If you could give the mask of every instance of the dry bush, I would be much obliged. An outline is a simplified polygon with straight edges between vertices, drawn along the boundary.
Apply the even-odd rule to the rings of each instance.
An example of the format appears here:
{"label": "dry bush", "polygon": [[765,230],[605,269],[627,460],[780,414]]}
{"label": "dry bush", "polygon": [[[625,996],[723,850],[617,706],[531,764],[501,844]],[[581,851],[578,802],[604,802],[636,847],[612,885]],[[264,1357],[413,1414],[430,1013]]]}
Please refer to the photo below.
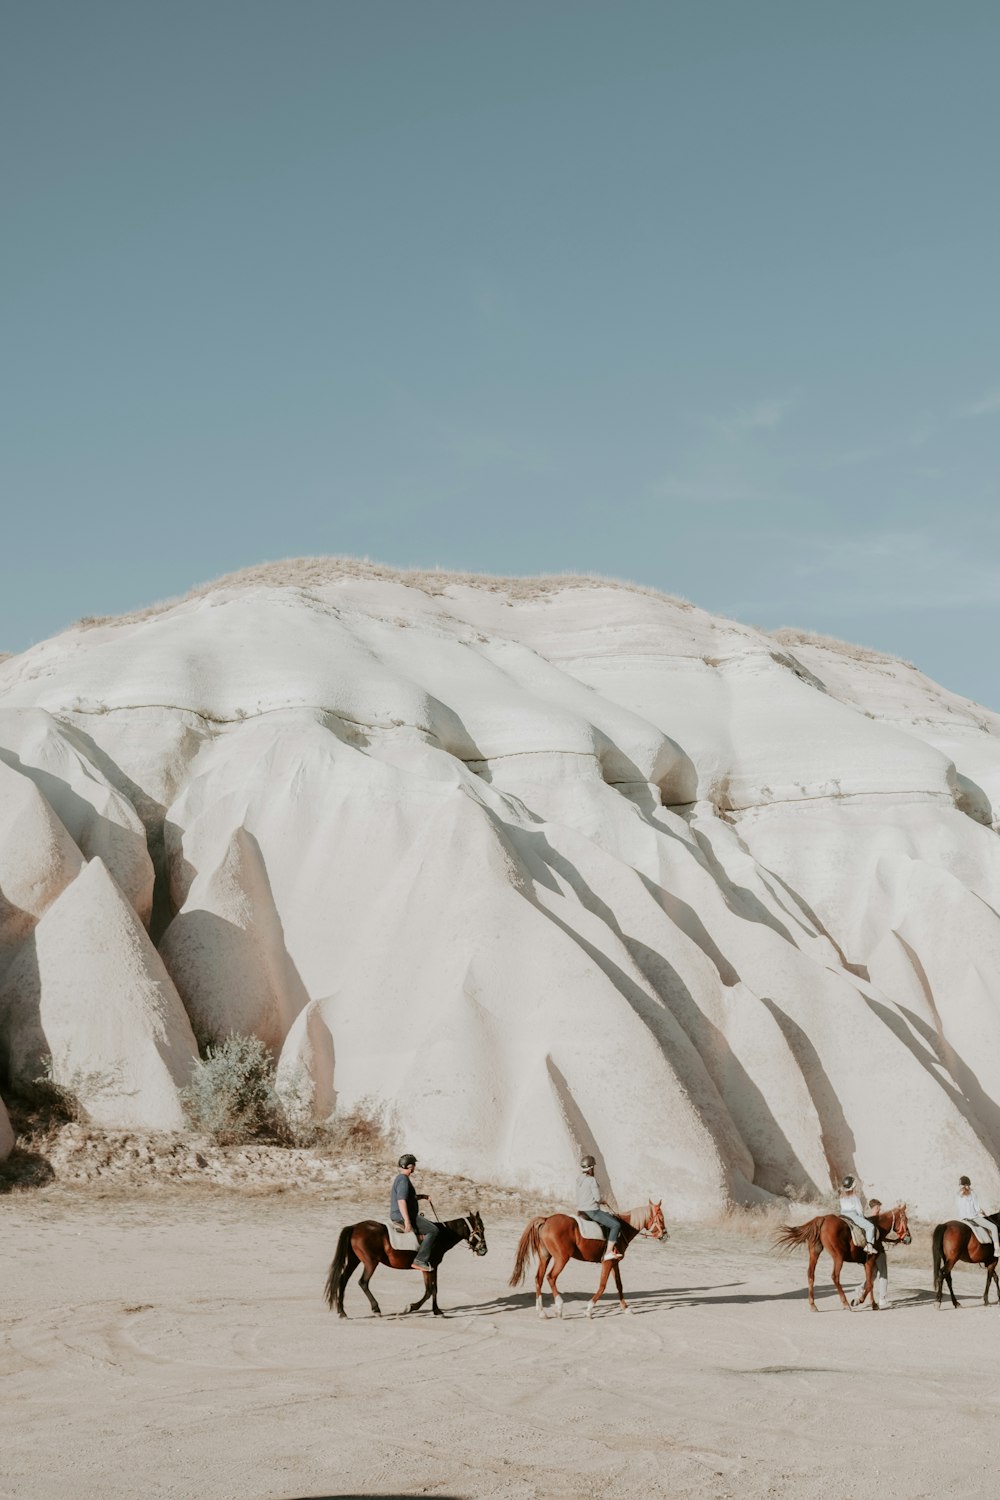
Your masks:
{"label": "dry bush", "polygon": [[803,1223],[820,1214],[833,1211],[829,1204],[804,1202],[798,1198],[793,1188],[789,1187],[786,1196],[775,1198],[769,1202],[752,1205],[731,1205],[711,1221],[712,1226],[746,1238],[771,1242],[785,1225]]}
{"label": "dry bush", "polygon": [[346,578],[397,583],[419,590],[433,597],[443,595],[449,588],[468,587],[506,595],[512,599],[530,600],[572,588],[611,588],[653,597],[685,611],[696,608],[688,599],[625,580],[597,575],[559,574],[517,578],[439,569],[396,568],[362,559],[335,557],[287,559],[248,567],[191,589],[188,593],[121,616],[86,616],[71,628],[88,629],[100,626],[130,624],[150,619],[209,593],[255,587],[289,587],[306,590],[325,586]]}
{"label": "dry bush", "polygon": [[42,1058],[42,1073],[33,1079],[19,1081],[10,1087],[7,1097],[12,1121],[18,1135],[42,1135],[65,1124],[86,1122],[89,1117],[80,1097],[90,1083],[93,1092],[109,1085],[109,1079],[96,1075],[75,1074],[68,1083],[55,1080],[52,1056]]}
{"label": "dry bush", "polygon": [[236,1144],[259,1139],[283,1140],[287,1130],[284,1110],[274,1088],[274,1065],[269,1051],[258,1037],[231,1034],[221,1042],[205,1044],[204,1056],[195,1063],[190,1083],[180,1092],[181,1103],[191,1125],[223,1144]]}
{"label": "dry bush", "polygon": [[395,1152],[391,1129],[388,1124],[385,1105],[376,1100],[367,1098],[360,1101],[352,1110],[332,1116],[329,1120],[314,1126],[311,1144],[325,1154],[336,1156],[345,1155],[379,1160],[391,1157]]}
{"label": "dry bush", "polygon": [[786,646],[812,646],[830,651],[853,660],[900,666],[917,671],[913,663],[878,650],[846,642],[837,638],[793,627],[782,627],[768,632],[773,639]]}

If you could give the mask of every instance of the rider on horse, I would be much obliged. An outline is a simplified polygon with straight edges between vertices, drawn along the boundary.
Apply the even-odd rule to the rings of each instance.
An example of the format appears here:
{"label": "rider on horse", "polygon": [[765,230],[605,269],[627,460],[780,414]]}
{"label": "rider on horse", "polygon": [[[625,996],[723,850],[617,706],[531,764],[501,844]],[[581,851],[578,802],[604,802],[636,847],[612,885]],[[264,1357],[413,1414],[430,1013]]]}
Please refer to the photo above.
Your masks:
{"label": "rider on horse", "polygon": [[596,1163],[593,1155],[584,1155],[580,1162],[581,1171],[576,1183],[576,1211],[583,1217],[596,1223],[608,1231],[608,1241],[603,1260],[616,1260],[621,1258],[616,1246],[622,1227],[622,1221],[608,1209],[608,1204],[601,1195],[594,1173]]}
{"label": "rider on horse", "polygon": [[876,1255],[875,1235],[876,1231],[874,1222],[865,1216],[861,1199],[857,1187],[855,1178],[849,1174],[843,1178],[841,1185],[839,1214],[861,1229],[865,1236],[865,1255]]}
{"label": "rider on horse", "polygon": [[959,1180],[959,1191],[955,1199],[957,1215],[960,1219],[968,1221],[988,1231],[991,1236],[995,1255],[1000,1259],[1000,1232],[995,1221],[985,1214],[972,1187],[969,1176],[962,1175]]}
{"label": "rider on horse", "polygon": [[419,1214],[418,1202],[426,1199],[427,1195],[418,1195],[411,1181],[417,1158],[410,1153],[404,1153],[398,1160],[399,1172],[393,1182],[390,1201],[390,1219],[406,1232],[415,1234],[419,1242],[419,1248],[413,1262],[413,1268],[429,1271],[434,1244],[440,1232],[439,1225]]}

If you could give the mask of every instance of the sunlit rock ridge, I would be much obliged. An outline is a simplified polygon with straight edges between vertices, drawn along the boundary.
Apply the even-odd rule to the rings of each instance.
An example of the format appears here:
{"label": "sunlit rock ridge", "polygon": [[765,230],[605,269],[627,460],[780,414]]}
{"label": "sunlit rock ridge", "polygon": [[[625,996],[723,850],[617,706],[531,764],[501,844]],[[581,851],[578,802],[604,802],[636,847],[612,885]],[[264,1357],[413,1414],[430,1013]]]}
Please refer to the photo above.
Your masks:
{"label": "sunlit rock ridge", "polygon": [[[50,1065],[100,1123],[173,1129],[183,1124],[179,1098],[201,1038],[255,1032],[273,1051],[287,1098],[316,1115],[383,1104],[402,1143],[436,1168],[543,1190],[567,1191],[580,1149],[592,1150],[621,1204],[662,1193],[675,1218],[786,1193],[811,1198],[848,1170],[880,1197],[932,1213],[949,1206],[956,1173],[969,1172],[986,1198],[1000,1194],[1000,717],[940,688],[907,663],[805,634],[767,634],[648,590],[591,578],[498,580],[318,558],[253,569],[132,617],[84,622],[0,665],[0,1094]],[[11,1135],[0,1109],[0,1148]]]}

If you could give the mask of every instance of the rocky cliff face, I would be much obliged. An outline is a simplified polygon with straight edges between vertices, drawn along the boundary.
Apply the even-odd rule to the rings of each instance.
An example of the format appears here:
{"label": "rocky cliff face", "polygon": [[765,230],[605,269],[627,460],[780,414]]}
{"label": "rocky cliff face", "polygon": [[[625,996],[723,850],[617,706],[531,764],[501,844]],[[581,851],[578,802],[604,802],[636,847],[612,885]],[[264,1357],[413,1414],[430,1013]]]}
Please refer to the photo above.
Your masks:
{"label": "rocky cliff face", "polygon": [[955,1175],[967,1171],[988,1197],[1000,1191],[1000,970],[1000,718],[942,690],[905,663],[809,637],[773,637],[653,593],[593,580],[504,581],[410,574],[330,560],[258,569],[141,616],[80,626],[0,664],[0,1031],[7,1079],[33,1075],[43,1054],[103,1122],[173,1127],[197,1035],[255,1032],[274,1050],[284,1088],[321,1116],[370,1098],[386,1102],[409,1149],[441,1169],[547,1190],[571,1180],[579,1149],[593,1150],[621,1202],[663,1192],[675,1216],[786,1191],[811,1195],[851,1170],[886,1201],[904,1198],[931,1214],[949,1205]]}

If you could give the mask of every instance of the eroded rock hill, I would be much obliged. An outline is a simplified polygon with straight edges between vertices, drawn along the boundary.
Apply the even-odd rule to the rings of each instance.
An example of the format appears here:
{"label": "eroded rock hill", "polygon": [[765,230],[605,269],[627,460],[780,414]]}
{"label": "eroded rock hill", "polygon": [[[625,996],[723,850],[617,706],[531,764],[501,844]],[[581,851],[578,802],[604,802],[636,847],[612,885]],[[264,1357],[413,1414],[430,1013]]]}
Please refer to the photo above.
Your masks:
{"label": "eroded rock hill", "polygon": [[844,1171],[931,1214],[950,1203],[955,1174],[966,1170],[987,1197],[1000,1194],[1000,718],[945,691],[905,663],[814,637],[764,634],[655,593],[592,579],[505,580],[410,574],[332,559],[253,570],[136,617],[85,623],[0,664],[0,1031],[6,1080],[33,1076],[43,1056],[104,1125],[172,1128],[197,1035],[255,1032],[273,1049],[287,1095],[319,1116],[382,1100],[411,1150],[440,1169],[544,1192],[564,1189],[581,1148],[592,1149],[622,1203],[662,1190],[675,1217],[786,1192],[812,1198]]}

